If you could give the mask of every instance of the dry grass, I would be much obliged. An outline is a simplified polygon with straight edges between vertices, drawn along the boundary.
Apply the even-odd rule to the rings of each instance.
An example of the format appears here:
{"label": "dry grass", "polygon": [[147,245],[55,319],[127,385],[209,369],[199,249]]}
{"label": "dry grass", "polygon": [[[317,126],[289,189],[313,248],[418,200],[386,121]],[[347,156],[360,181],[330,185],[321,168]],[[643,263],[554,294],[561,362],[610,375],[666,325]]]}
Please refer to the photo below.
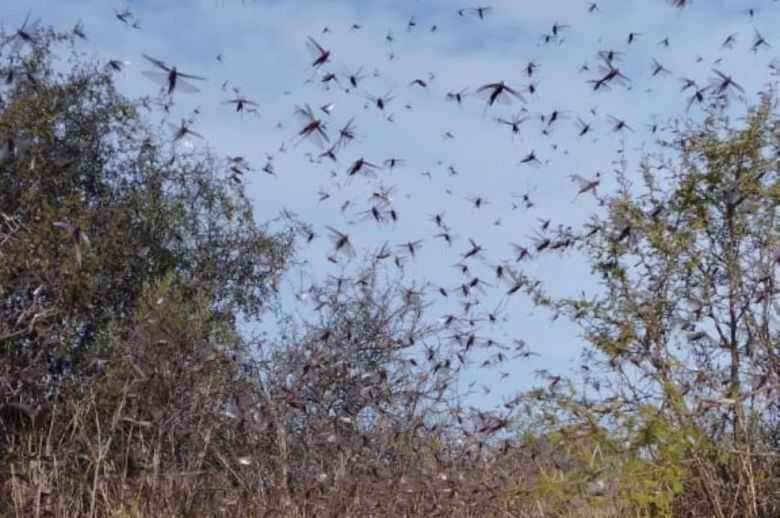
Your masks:
{"label": "dry grass", "polygon": [[[667,506],[642,503],[635,498],[660,471],[652,462],[638,468],[636,456],[609,450],[588,434],[519,440],[511,433],[501,440],[479,433],[456,440],[451,429],[420,417],[402,424],[383,418],[357,430],[336,419],[324,419],[290,404],[289,393],[262,386],[253,374],[242,375],[228,353],[190,354],[154,341],[133,340],[117,345],[115,357],[81,378],[70,375],[59,377],[51,404],[26,407],[5,403],[2,412],[4,427],[0,483],[0,516],[35,516],[140,517],[151,516],[281,516],[288,517],[341,516],[510,516],[525,517],[712,516],[712,509],[692,469],[684,479],[684,487]],[[775,457],[755,455],[754,489],[761,492],[762,506],[752,516],[771,516],[778,503],[777,484],[767,476],[779,467]],[[741,505],[718,474],[710,462],[707,473],[716,481],[723,508],[739,510]],[[738,511],[723,516],[746,515]]]}

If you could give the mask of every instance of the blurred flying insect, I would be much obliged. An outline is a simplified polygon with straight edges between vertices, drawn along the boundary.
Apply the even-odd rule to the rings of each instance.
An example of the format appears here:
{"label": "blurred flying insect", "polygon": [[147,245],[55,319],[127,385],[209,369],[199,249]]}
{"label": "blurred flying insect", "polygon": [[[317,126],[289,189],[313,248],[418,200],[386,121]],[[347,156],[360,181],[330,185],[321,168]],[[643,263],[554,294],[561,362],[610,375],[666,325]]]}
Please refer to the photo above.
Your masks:
{"label": "blurred flying insect", "polygon": [[324,64],[329,61],[331,53],[330,50],[325,49],[315,40],[311,37],[308,37],[306,45],[313,57],[313,61],[311,62],[311,66],[316,69],[320,67]]}
{"label": "blurred flying insect", "polygon": [[724,74],[724,73],[716,69],[712,69],[712,72],[716,74],[717,77],[710,79],[710,86],[715,96],[726,99],[736,92],[745,93],[745,91],[743,87],[733,80],[732,76]]}
{"label": "blurred flying insect", "polygon": [[383,96],[378,96],[368,95],[367,98],[380,112],[384,112],[388,105],[395,97],[389,92]]}
{"label": "blurred flying insect", "polygon": [[354,117],[349,119],[345,125],[339,130],[339,136],[335,146],[336,149],[340,149],[344,147],[349,143],[355,139],[356,135],[355,131],[356,127],[354,123]]}
{"label": "blurred flying insect", "polygon": [[126,8],[125,10],[121,11],[115,11],[115,16],[118,20],[134,29],[140,29],[141,27],[140,21],[136,15]]}
{"label": "blurred flying insect", "polygon": [[652,77],[660,75],[667,75],[671,72],[667,69],[659,62],[653,57],[652,64]]}
{"label": "blurred flying insect", "polygon": [[30,13],[28,13],[24,20],[23,24],[6,39],[6,43],[16,40],[12,49],[12,53],[17,52],[23,43],[31,43],[34,41],[40,21],[39,18],[30,22]]}
{"label": "blurred flying insect", "polygon": [[609,86],[614,82],[625,85],[629,81],[628,77],[624,75],[618,67],[614,66],[612,60],[604,57],[602,57],[604,64],[599,66],[599,70],[602,76],[596,79],[590,80],[588,82],[592,87],[593,91],[597,91],[601,89],[605,90],[609,90]]}
{"label": "blurred flying insect", "polygon": [[383,161],[383,166],[388,169],[392,170],[403,165],[406,161],[403,159],[393,157]]}
{"label": "blurred flying insect", "polygon": [[355,251],[348,234],[343,233],[331,226],[326,226],[326,228],[330,233],[330,238],[334,247],[334,252],[342,253],[351,258],[355,256]]}
{"label": "blurred flying insect", "polygon": [[489,83],[479,87],[476,91],[476,95],[481,98],[487,100],[487,107],[493,106],[496,103],[504,105],[510,105],[513,99],[517,99],[524,102],[524,100],[521,93],[507,85],[503,81],[496,83]]}
{"label": "blurred flying insect", "polygon": [[569,175],[570,180],[578,185],[578,191],[575,200],[579,195],[584,193],[591,192],[596,196],[598,196],[596,190],[600,182],[600,174],[601,173],[597,172],[594,179],[589,179],[585,178],[578,174],[573,174]]}
{"label": "blurred flying insect", "polygon": [[363,69],[361,66],[357,71],[353,72],[346,72],[343,74],[346,78],[349,84],[353,89],[357,89],[359,84],[361,80],[363,80],[366,76],[362,74]]}
{"label": "blurred flying insect", "polygon": [[487,6],[482,6],[480,7],[476,7],[462,8],[458,10],[458,14],[462,17],[466,15],[471,15],[476,16],[482,19],[493,11],[493,7]]}
{"label": "blurred flying insect", "polygon": [[175,90],[187,93],[195,93],[200,90],[183,79],[198,80],[205,80],[205,77],[198,76],[179,72],[175,66],[171,67],[167,65],[162,61],[142,53],[143,57],[158,68],[165,72],[153,71],[141,71],[144,76],[161,85],[166,89],[168,95],[172,95]]}
{"label": "blurred flying insect", "polygon": [[83,23],[80,19],[74,26],[71,30],[71,33],[75,36],[83,40],[87,40],[88,39],[85,28]]}
{"label": "blurred flying insect", "polygon": [[536,155],[535,150],[531,150],[524,158],[522,158],[518,165],[528,164],[536,166],[541,164],[541,162]]}
{"label": "blurred flying insect", "polygon": [[255,111],[259,107],[258,103],[250,100],[240,95],[238,91],[234,89],[235,94],[236,92],[236,97],[223,101],[223,104],[231,104],[235,105],[236,112],[242,112],[246,109]]}
{"label": "blurred flying insect", "polygon": [[624,130],[633,131],[633,129],[623,120],[611,115],[607,117],[612,125],[612,132],[623,132]]}
{"label": "blurred flying insect", "polygon": [[117,72],[121,72],[125,66],[131,65],[131,61],[123,60],[112,59],[108,61],[107,66],[113,71]]}
{"label": "blurred flying insect", "polygon": [[530,117],[523,117],[516,115],[509,119],[506,119],[499,117],[496,119],[499,124],[505,125],[510,127],[513,136],[520,134],[520,125],[530,119]]}
{"label": "blurred flying insect", "polygon": [[362,157],[358,159],[348,168],[347,173],[348,176],[352,176],[360,172],[367,175],[371,175],[379,166],[367,161]]}
{"label": "blurred flying insect", "polygon": [[705,86],[700,88],[696,87],[694,82],[693,89],[694,87],[694,92],[689,99],[686,108],[687,112],[693,104],[697,103],[701,105],[705,99],[705,94],[710,88],[709,86]]}
{"label": "blurred flying insect", "polygon": [[445,97],[445,100],[450,101],[455,101],[458,105],[462,104],[464,98],[467,94],[467,89],[463,89],[456,92],[448,92]]}
{"label": "blurred flying insect", "polygon": [[757,30],[755,30],[755,35],[753,44],[751,46],[750,50],[755,53],[760,49],[771,49],[771,46],[763,35]]}
{"label": "blurred flying insect", "polygon": [[191,137],[201,139],[205,138],[200,134],[190,128],[194,120],[182,119],[180,126],[169,125],[173,131],[172,140],[175,143],[179,143],[188,148],[194,148],[194,142]]}
{"label": "blurred flying insect", "polygon": [[737,34],[736,33],[732,33],[727,36],[723,41],[720,46],[721,49],[733,49],[733,47],[736,42],[736,38]]}
{"label": "blurred flying insect", "polygon": [[308,104],[303,107],[296,107],[294,114],[303,126],[298,135],[304,138],[308,138],[314,142],[318,147],[323,148],[325,143],[328,143],[330,140],[326,132],[326,123],[316,117],[310,106]]}

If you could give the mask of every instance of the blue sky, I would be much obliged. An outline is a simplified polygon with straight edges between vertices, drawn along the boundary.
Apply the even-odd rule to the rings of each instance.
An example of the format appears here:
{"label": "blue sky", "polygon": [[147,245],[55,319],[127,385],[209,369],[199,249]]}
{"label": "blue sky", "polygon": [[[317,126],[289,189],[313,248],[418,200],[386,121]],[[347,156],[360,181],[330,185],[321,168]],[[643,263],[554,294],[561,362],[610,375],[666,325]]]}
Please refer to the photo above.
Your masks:
{"label": "blue sky", "polygon": [[[245,179],[260,221],[269,220],[285,207],[312,224],[320,236],[304,253],[310,277],[321,278],[349,267],[325,261],[330,249],[325,224],[348,232],[359,251],[424,239],[417,258],[405,262],[404,279],[450,288],[464,281],[453,266],[469,247],[468,237],[485,246],[484,261],[473,263],[474,273],[498,286],[483,296],[477,314],[495,309],[506,289],[494,282],[491,266],[513,257],[510,242],[527,244],[537,231],[540,219],[552,218],[552,226],[581,224],[598,207],[590,195],[577,196],[571,173],[590,178],[601,172],[601,192],[609,191],[618,150],[623,147],[630,171],[643,152],[655,150],[654,138],[645,126],[682,116],[701,117],[695,106],[686,114],[688,92],[681,93],[679,77],[688,77],[705,86],[716,68],[732,75],[745,88],[748,103],[756,102],[756,93],[775,80],[767,65],[778,55],[780,12],[775,1],[698,1],[679,11],[663,0],[602,0],[598,12],[588,13],[589,2],[554,0],[543,2],[495,1],[485,20],[456,12],[472,4],[438,0],[381,1],[301,0],[280,2],[212,0],[110,2],[103,0],[31,0],[3,3],[0,19],[6,29],[19,26],[29,12],[44,23],[67,29],[81,19],[90,38],[83,48],[98,60],[119,59],[131,61],[119,78],[129,95],[153,94],[158,87],[140,73],[152,68],[141,56],[142,52],[206,78],[197,94],[175,94],[174,122],[200,109],[194,127],[217,155],[244,155],[257,170]],[[523,339],[541,356],[503,365],[493,370],[471,368],[463,381],[491,386],[492,392],[480,402],[496,403],[533,383],[533,370],[543,368],[564,373],[576,368],[582,345],[575,328],[561,321],[550,326],[549,316],[519,297],[506,302],[502,326],[489,331],[500,340]],[[354,116],[358,137],[338,155],[338,163],[315,159],[322,149],[296,136],[300,126],[293,116],[295,106],[319,106],[334,103],[328,122],[331,134]],[[573,253],[556,259],[550,256],[518,265],[546,280],[553,294],[574,294],[596,288],[579,256]],[[498,80],[520,89],[536,82],[536,92],[509,106],[486,107],[485,101],[469,95],[461,105],[444,100],[447,92],[474,89]],[[597,51],[610,49],[624,53],[619,68],[631,81],[596,93],[586,81],[599,77]],[[395,188],[393,204],[400,221],[379,225],[363,218],[371,193],[384,186]],[[340,83],[324,88],[304,44],[310,35],[333,54],[323,69],[338,74]],[[348,166],[360,157],[377,164],[393,156],[405,159],[403,167],[379,171],[372,177],[347,177]],[[222,101],[234,97],[233,88],[259,103],[258,116],[238,114]],[[457,238],[451,249],[433,237],[438,231],[428,217],[441,212]],[[346,75],[361,68],[366,76],[357,91],[345,92]],[[141,21],[139,31],[119,22],[114,12],[129,9]],[[495,118],[529,117],[515,136]],[[437,301],[431,287],[432,316],[454,311],[454,304]],[[393,96],[383,115],[371,105],[370,96]],[[634,131],[613,133],[608,116],[624,119]],[[543,36],[555,24],[569,25],[554,42],[544,43]],[[757,29],[773,47],[751,51]],[[542,132],[553,109],[563,114],[546,135]],[[513,208],[523,193],[530,193],[534,208]],[[533,150],[542,163],[533,167],[518,163]],[[579,138],[578,117],[592,125],[594,131]],[[271,154],[276,176],[259,171]],[[720,49],[724,38],[736,32],[734,49]],[[468,198],[480,196],[490,203],[477,211]],[[652,76],[653,58],[671,73]],[[524,70],[532,60],[540,66],[529,79]],[[734,100],[732,107],[739,114],[746,101]],[[292,275],[287,288],[295,290],[298,277]],[[419,77],[428,87],[408,86]],[[630,32],[640,33],[632,44],[626,43]],[[319,191],[327,191],[331,198],[319,202]]]}

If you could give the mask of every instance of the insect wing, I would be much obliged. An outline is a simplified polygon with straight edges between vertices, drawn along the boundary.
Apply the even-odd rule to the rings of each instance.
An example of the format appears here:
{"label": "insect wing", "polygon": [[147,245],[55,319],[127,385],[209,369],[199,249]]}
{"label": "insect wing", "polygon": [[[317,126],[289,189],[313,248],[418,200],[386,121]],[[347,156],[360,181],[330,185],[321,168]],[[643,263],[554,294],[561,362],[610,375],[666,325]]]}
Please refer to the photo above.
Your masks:
{"label": "insect wing", "polygon": [[181,79],[181,74],[178,74],[175,84],[175,90],[185,93],[196,93],[200,91],[197,87]]}
{"label": "insect wing", "polygon": [[188,74],[180,72],[177,72],[177,81],[181,78],[199,80],[206,80],[206,78],[205,77]]}
{"label": "insect wing", "polygon": [[162,61],[145,54],[142,53],[142,56],[151,63],[158,67],[159,68],[166,71],[170,71],[171,69]]}

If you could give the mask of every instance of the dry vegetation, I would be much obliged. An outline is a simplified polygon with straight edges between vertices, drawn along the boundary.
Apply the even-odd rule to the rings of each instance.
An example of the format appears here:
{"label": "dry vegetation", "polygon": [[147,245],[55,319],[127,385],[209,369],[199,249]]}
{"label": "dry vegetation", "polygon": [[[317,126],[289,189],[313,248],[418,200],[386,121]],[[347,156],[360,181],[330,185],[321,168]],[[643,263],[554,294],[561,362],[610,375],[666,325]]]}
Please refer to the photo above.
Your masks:
{"label": "dry vegetation", "polygon": [[780,264],[780,178],[777,172],[779,126],[770,98],[752,113],[744,129],[736,130],[714,115],[705,127],[686,131],[666,185],[655,185],[649,158],[642,195],[628,186],[607,200],[608,218],[594,218],[581,234],[557,235],[556,241],[575,240],[603,281],[604,294],[576,300],[553,300],[530,278],[522,290],[538,304],[580,324],[591,347],[588,369],[576,383],[550,375],[541,389],[519,396],[498,413],[465,409],[453,388],[476,331],[466,323],[431,323],[416,288],[400,286],[370,257],[359,275],[312,288],[318,319],[261,343],[239,334],[237,322],[279,313],[275,286],[295,254],[296,221],[277,231],[256,224],[240,185],[230,181],[227,167],[208,154],[177,155],[143,122],[144,101],[130,101],[115,91],[110,72],[76,59],[68,72],[54,72],[52,46],[68,47],[68,37],[50,32],[29,46],[7,43],[0,120],[0,359],[0,515],[17,516],[755,516],[780,516],[779,340],[777,271]]}

